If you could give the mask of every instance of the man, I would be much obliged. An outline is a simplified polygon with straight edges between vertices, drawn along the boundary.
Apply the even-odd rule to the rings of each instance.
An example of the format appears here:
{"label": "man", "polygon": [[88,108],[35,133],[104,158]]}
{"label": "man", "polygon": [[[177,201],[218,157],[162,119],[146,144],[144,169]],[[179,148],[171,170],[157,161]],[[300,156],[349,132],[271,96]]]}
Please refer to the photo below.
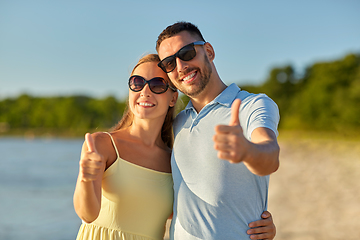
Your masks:
{"label": "man", "polygon": [[214,64],[215,53],[211,44],[205,41],[201,33],[196,26],[187,22],[178,22],[168,27],[159,35],[156,48],[161,60],[159,65],[168,75],[173,84],[182,92],[190,97],[190,101],[187,107],[176,117],[174,124],[175,141],[171,160],[175,194],[174,213],[170,231],[170,239],[250,239],[247,233],[248,223],[259,219],[263,211],[267,209],[267,196],[269,175],[277,170],[279,166],[279,147],[277,141],[277,127],[279,120],[279,112],[276,104],[264,94],[253,94],[240,90],[234,83],[227,87],[219,76]]}

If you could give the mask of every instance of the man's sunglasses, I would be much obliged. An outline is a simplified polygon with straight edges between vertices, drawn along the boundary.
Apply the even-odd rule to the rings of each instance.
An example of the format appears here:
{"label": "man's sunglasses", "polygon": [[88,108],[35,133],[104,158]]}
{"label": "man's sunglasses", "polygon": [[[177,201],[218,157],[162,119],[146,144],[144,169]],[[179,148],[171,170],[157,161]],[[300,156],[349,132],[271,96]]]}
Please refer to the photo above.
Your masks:
{"label": "man's sunglasses", "polygon": [[145,80],[142,76],[134,75],[129,78],[129,82],[128,83],[129,87],[132,91],[137,92],[141,91],[145,86],[147,84],[148,84],[151,91],[156,94],[160,94],[166,92],[169,87],[172,91],[176,91],[176,89],[170,86],[164,79],[160,77],[156,77],[149,80]]}
{"label": "man's sunglasses", "polygon": [[167,57],[162,60],[158,63],[158,65],[164,72],[168,73],[174,70],[176,66],[176,57],[184,61],[189,61],[193,59],[196,55],[195,45],[203,45],[206,43],[203,41],[197,41],[184,46],[177,52],[173,55]]}

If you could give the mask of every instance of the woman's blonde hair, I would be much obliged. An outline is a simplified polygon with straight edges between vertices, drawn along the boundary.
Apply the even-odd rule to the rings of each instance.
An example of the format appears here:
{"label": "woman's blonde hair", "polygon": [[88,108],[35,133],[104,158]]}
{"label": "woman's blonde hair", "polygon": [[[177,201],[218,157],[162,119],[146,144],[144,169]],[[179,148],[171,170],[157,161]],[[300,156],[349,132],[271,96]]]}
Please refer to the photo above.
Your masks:
{"label": "woman's blonde hair", "polygon": [[[172,126],[173,121],[175,112],[174,107],[169,107],[168,111],[163,124],[161,131],[161,137],[164,143],[170,148],[172,148],[173,144],[173,139],[174,139],[173,135]],[[129,108],[129,104],[127,101],[127,106],[121,119],[112,129],[112,131],[114,131],[131,126],[133,122],[134,116],[132,112]],[[131,73],[132,76],[136,68],[142,64],[152,62],[156,63],[160,62],[160,57],[156,54],[148,54],[146,55],[140,59],[133,69]],[[169,85],[176,89],[176,88],[167,77],[164,81],[167,81]]]}

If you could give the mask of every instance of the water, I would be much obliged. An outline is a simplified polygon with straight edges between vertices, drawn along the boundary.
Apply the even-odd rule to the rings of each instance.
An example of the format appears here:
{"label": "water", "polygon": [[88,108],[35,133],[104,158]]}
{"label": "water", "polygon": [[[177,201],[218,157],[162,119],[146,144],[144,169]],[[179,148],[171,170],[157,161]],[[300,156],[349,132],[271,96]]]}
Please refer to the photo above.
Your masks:
{"label": "water", "polygon": [[72,200],[74,190],[78,171],[78,163],[83,139],[38,139],[28,140],[20,138],[0,138],[0,240],[21,240],[25,239],[30,240],[64,240],[75,239],[81,222],[74,210]]}

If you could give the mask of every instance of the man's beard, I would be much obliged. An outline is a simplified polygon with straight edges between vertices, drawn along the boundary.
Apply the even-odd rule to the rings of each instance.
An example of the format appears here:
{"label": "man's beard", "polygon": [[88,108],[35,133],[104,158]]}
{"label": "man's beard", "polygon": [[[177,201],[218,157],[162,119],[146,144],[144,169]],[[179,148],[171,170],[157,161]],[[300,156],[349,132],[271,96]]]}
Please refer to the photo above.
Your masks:
{"label": "man's beard", "polygon": [[182,87],[178,86],[178,88],[181,92],[190,97],[195,97],[199,95],[206,87],[210,80],[210,77],[212,73],[212,70],[211,65],[208,59],[204,53],[204,66],[203,71],[199,71],[201,70],[198,68],[189,69],[188,72],[190,72],[196,69],[198,74],[200,74],[200,79],[198,82],[191,85],[191,88],[187,89],[186,89]]}

